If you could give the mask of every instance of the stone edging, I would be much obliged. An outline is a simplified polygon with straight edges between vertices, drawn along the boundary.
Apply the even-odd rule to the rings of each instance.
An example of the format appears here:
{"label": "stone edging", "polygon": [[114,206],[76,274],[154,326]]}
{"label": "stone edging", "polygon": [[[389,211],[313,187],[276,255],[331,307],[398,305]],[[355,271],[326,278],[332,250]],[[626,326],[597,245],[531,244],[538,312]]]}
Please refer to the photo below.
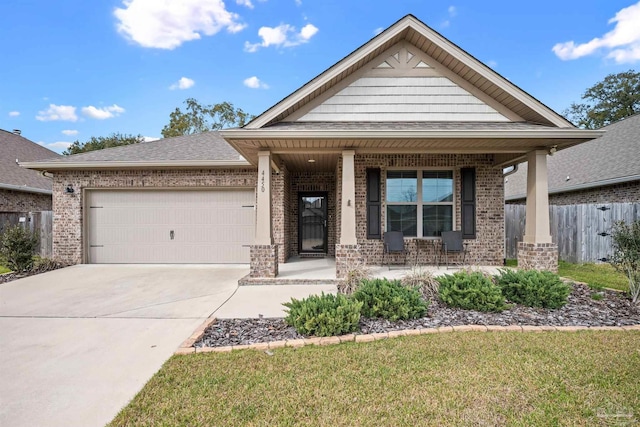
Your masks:
{"label": "stone edging", "polygon": [[252,349],[261,351],[287,347],[292,348],[297,348],[309,345],[331,345],[349,342],[369,342],[392,338],[439,333],[460,332],[541,332],[549,331],[566,332],[575,332],[588,330],[593,331],[640,331],[640,325],[618,326],[596,326],[592,327],[584,326],[526,326],[512,325],[508,326],[490,325],[467,325],[401,330],[382,333],[362,334],[349,334],[341,336],[308,338],[276,341],[244,345],[196,348],[192,345],[203,336],[204,330],[217,319],[211,318],[204,322],[194,333],[190,338],[185,341],[174,354],[179,355],[212,352],[229,352],[236,350]]}

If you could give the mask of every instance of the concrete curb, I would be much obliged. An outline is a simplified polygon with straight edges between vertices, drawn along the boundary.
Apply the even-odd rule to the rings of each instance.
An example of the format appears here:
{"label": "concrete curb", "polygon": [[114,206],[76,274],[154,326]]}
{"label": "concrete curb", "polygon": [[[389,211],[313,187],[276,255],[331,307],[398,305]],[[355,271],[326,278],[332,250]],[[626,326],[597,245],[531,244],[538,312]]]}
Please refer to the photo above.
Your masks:
{"label": "concrete curb", "polygon": [[185,341],[175,353],[177,355],[214,352],[228,352],[247,349],[263,351],[281,348],[297,348],[310,345],[333,345],[348,342],[362,343],[407,336],[422,335],[438,333],[465,332],[520,332],[525,333],[562,332],[597,331],[640,331],[640,325],[616,326],[597,326],[593,327],[583,326],[528,326],[512,325],[508,326],[492,325],[467,325],[412,329],[393,331],[383,333],[361,334],[350,334],[341,336],[325,337],[316,337],[300,339],[276,341],[244,345],[194,348],[193,344],[203,336],[204,330],[214,322],[216,318],[210,318],[198,328],[190,338]]}

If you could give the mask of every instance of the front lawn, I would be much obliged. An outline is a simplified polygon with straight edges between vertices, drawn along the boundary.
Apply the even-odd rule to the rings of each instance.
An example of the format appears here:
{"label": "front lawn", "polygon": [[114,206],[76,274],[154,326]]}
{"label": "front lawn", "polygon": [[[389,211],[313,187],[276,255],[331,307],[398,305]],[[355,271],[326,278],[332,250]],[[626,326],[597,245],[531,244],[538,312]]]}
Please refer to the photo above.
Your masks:
{"label": "front lawn", "polygon": [[323,347],[312,346],[274,350],[271,356],[263,352],[248,350],[229,353],[209,353],[172,357],[133,400],[112,422],[111,426],[194,425],[376,425],[597,425],[623,421],[629,426],[640,419],[640,332],[585,332],[573,333],[451,333],[398,338],[364,344],[352,343]]}
{"label": "front lawn", "polygon": [[11,270],[1,265],[0,266],[0,274],[2,274],[6,273],[11,272]]}
{"label": "front lawn", "polygon": [[628,291],[628,280],[625,275],[617,271],[609,264],[597,264],[593,263],[577,264],[570,263],[563,261],[559,261],[559,269],[558,273],[560,276],[587,283],[593,287],[606,287],[619,290]]}

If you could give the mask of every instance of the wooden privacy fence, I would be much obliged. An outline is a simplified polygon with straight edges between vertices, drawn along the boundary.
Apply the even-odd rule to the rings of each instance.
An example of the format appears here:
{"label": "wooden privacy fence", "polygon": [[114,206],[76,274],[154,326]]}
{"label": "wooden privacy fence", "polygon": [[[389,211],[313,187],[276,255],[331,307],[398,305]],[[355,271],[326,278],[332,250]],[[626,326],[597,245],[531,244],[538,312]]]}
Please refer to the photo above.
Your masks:
{"label": "wooden privacy fence", "polygon": [[7,224],[12,226],[18,224],[34,232],[37,232],[39,236],[39,248],[38,253],[40,256],[50,258],[52,255],[52,229],[53,215],[52,211],[43,211],[39,212],[0,212],[0,236]]}
{"label": "wooden privacy fence", "polygon": [[[611,229],[614,223],[618,221],[632,222],[640,219],[640,203],[604,203],[602,204],[584,204],[560,206],[550,205],[550,225],[553,242],[558,246],[560,260],[576,263],[591,262],[606,262],[612,255]],[[506,204],[505,209],[505,256],[512,259],[517,257],[517,244],[522,240],[525,228],[526,206]]]}

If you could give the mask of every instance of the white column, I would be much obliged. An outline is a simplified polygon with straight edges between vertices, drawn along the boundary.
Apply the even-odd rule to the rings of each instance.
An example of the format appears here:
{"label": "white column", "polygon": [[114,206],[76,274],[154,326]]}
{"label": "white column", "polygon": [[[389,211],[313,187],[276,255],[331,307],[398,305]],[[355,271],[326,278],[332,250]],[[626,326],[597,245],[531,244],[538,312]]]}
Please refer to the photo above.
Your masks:
{"label": "white column", "polygon": [[356,230],[355,183],[355,172],[354,161],[355,151],[352,150],[342,151],[342,189],[341,212],[341,222],[340,245],[357,245]]}
{"label": "white column", "polygon": [[269,245],[273,244],[272,233],[271,194],[271,164],[270,166],[271,157],[269,151],[260,151],[258,154],[258,170],[257,193],[256,224],[255,245]]}
{"label": "white column", "polygon": [[527,154],[528,165],[527,182],[526,215],[525,234],[523,238],[523,242],[528,243],[552,243],[550,228],[548,193],[547,150],[536,150]]}

